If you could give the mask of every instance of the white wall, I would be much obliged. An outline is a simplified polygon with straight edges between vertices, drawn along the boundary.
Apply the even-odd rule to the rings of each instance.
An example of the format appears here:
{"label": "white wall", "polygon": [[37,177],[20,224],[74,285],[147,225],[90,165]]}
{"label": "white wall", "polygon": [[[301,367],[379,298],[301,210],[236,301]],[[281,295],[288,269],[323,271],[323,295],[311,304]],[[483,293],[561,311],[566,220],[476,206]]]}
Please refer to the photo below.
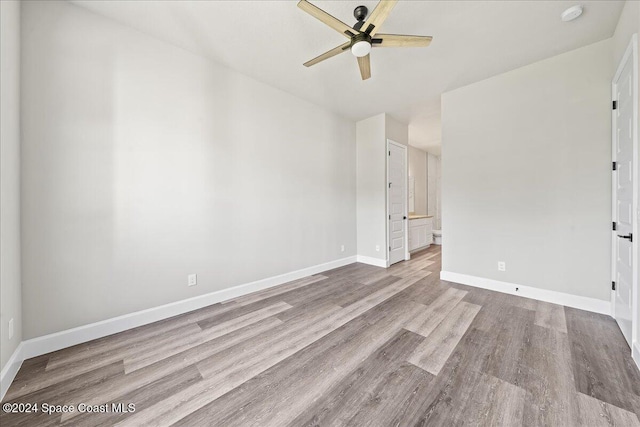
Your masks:
{"label": "white wall", "polygon": [[[22,339],[20,241],[20,119],[19,115],[20,103],[20,3],[16,1],[4,1],[0,1],[0,167],[0,365],[3,369]],[[13,318],[14,336],[9,340],[9,322]]]}
{"label": "white wall", "polygon": [[[443,113],[442,180],[443,270],[609,301],[610,291],[610,96],[612,41],[606,40],[444,94],[442,99]],[[506,261],[507,272],[497,271],[497,261]]]}
{"label": "white wall", "polygon": [[358,255],[375,258],[381,260],[386,260],[386,188],[386,150],[385,127],[385,113],[356,122],[357,166],[357,251]]}
{"label": "white wall", "polygon": [[[234,72],[202,58],[64,2],[46,1],[24,3],[23,38],[23,256],[24,336],[30,338],[350,256],[356,254],[355,201],[355,124],[302,100]],[[188,273],[198,273],[198,286],[186,287]]]}
{"label": "white wall", "polygon": [[428,187],[427,191],[428,195],[427,210],[428,215],[432,215],[434,217],[433,224],[434,229],[441,229],[441,164],[440,157],[434,155],[428,152],[427,159],[427,177]]}
{"label": "white wall", "polygon": [[638,32],[640,28],[640,1],[631,0],[626,1],[618,22],[615,32],[612,38],[613,42],[613,57],[612,55],[614,71],[620,62],[625,52],[633,34]]}
{"label": "white wall", "polygon": [[387,114],[385,114],[385,132],[386,138],[403,145],[408,146],[408,125],[405,124],[395,119]]}
{"label": "white wall", "polygon": [[426,152],[412,146],[408,146],[408,175],[414,178],[414,212],[417,214],[427,214],[427,154]]}
{"label": "white wall", "polygon": [[387,138],[404,145],[408,145],[408,126],[394,119],[387,114],[384,113],[356,122],[357,168],[357,251],[358,255],[375,259],[379,261],[386,261],[387,233],[387,220],[386,197],[387,179],[386,174]]}

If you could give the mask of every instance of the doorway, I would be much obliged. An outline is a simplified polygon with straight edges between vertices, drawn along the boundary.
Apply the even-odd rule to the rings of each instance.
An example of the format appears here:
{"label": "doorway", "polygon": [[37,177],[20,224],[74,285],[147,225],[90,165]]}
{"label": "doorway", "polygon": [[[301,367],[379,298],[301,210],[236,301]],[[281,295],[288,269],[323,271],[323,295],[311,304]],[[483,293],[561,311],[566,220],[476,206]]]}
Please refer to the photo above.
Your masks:
{"label": "doorway", "polygon": [[631,349],[637,336],[638,318],[638,243],[637,226],[638,204],[638,134],[637,130],[638,112],[638,74],[637,35],[634,35],[617,70],[612,85],[613,104],[612,125],[612,212],[613,216],[612,249],[612,313]]}
{"label": "doorway", "polygon": [[387,208],[388,222],[387,226],[388,254],[387,259],[389,265],[408,259],[409,259],[407,241],[407,202],[408,198],[407,189],[407,147],[390,140],[387,140]]}

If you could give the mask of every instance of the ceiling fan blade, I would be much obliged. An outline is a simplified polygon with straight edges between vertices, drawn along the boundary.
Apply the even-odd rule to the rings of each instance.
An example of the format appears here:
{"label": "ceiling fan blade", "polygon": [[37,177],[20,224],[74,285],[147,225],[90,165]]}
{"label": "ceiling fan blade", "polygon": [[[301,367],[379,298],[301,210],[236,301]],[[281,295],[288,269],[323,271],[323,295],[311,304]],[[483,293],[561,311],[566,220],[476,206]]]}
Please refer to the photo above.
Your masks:
{"label": "ceiling fan blade", "polygon": [[369,17],[361,28],[361,30],[367,33],[371,36],[377,33],[378,29],[386,19],[398,0],[381,0],[375,8]]}
{"label": "ceiling fan blade", "polygon": [[432,36],[416,36],[406,35],[384,34],[378,33],[375,38],[372,39],[372,47],[425,47],[429,46],[432,40]]}
{"label": "ceiling fan blade", "polygon": [[353,35],[359,34],[359,32],[348,25],[341,21],[314,5],[305,0],[300,0],[297,6],[314,17],[350,39]]}
{"label": "ceiling fan blade", "polygon": [[362,79],[362,80],[366,80],[370,78],[371,77],[370,56],[371,55],[367,55],[363,57],[357,57],[357,59]]}
{"label": "ceiling fan blade", "polygon": [[322,54],[311,60],[304,63],[303,66],[309,67],[329,58],[330,58],[348,50],[349,45],[350,47],[350,41],[343,44]]}

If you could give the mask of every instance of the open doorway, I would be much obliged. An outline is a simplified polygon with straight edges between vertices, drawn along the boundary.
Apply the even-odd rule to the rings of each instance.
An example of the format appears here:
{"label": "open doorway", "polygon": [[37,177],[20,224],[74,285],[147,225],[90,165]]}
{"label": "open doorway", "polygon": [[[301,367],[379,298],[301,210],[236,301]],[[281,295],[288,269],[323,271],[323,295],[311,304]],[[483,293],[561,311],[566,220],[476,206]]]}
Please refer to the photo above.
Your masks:
{"label": "open doorway", "polygon": [[440,216],[439,201],[439,157],[409,145],[408,149],[409,161],[408,180],[409,184],[408,195],[409,199],[408,206],[408,249],[410,253],[415,253],[426,249],[435,244],[440,244],[440,234],[438,233],[437,242],[435,231],[439,231]]}

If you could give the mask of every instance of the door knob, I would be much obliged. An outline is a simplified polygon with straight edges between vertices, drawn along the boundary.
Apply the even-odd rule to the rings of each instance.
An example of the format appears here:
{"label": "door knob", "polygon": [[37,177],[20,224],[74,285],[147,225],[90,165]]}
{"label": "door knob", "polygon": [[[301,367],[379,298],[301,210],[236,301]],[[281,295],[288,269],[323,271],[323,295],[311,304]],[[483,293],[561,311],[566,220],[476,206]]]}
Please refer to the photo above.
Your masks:
{"label": "door knob", "polygon": [[632,233],[627,234],[629,235],[623,235],[625,236],[619,235],[617,236],[620,238],[622,238],[627,239],[632,242],[633,241],[632,238]]}

